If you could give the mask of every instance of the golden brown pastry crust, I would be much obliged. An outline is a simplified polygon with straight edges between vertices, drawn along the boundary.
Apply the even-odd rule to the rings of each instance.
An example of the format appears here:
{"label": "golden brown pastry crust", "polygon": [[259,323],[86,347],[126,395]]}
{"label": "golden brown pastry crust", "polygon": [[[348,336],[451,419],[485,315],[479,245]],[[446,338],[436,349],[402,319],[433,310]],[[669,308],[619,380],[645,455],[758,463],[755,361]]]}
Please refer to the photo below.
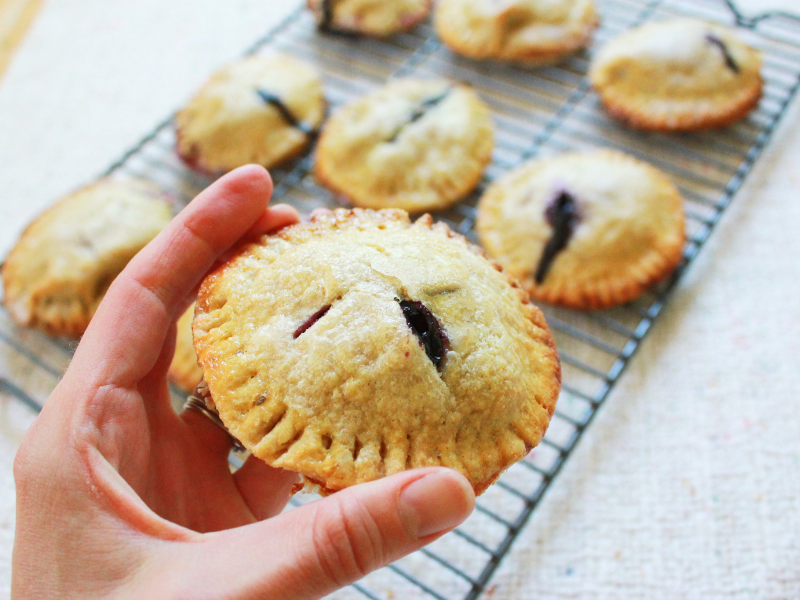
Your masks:
{"label": "golden brown pastry crust", "polygon": [[85,330],[110,284],[138,251],[142,248],[169,222],[172,213],[168,197],[157,187],[145,181],[106,179],[84,188],[53,205],[28,226],[2,266],[5,305],[17,323],[37,327],[52,335],[81,336]]}
{"label": "golden brown pastry crust", "polygon": [[432,7],[432,0],[307,0],[307,6],[314,14],[320,27],[324,30],[355,34],[379,38],[383,38],[412,29],[427,17]]}
{"label": "golden brown pastry crust", "polygon": [[177,321],[177,329],[175,353],[168,374],[172,382],[185,392],[191,393],[202,379],[202,370],[198,364],[192,337],[192,322],[194,314],[195,304],[193,303]]}
{"label": "golden brown pastry crust", "polygon": [[538,0],[440,0],[435,11],[435,26],[440,39],[456,53],[479,60],[491,59],[518,63],[525,66],[535,66],[555,63],[590,43],[592,33],[599,23],[593,0],[564,0],[544,2]]}
{"label": "golden brown pastry crust", "polygon": [[[655,282],[669,275],[681,261],[685,239],[685,221],[680,193],[666,175],[648,164],[616,151],[600,150],[594,152],[572,153],[528,162],[497,180],[479,201],[476,228],[483,247],[537,300],[579,309],[611,307],[634,299]],[[578,219],[564,248],[556,254],[542,281],[536,282],[536,273],[555,228],[547,214],[563,191],[574,199]]]}
{"label": "golden brown pastry crust", "polygon": [[653,130],[672,131],[705,129],[725,126],[743,118],[758,104],[762,91],[761,62],[759,53],[739,40],[735,33],[727,27],[694,19],[676,18],[663,21],[650,22],[620,35],[604,46],[592,61],[589,76],[607,111],[630,127]]}
{"label": "golden brown pastry crust", "polygon": [[357,206],[371,208],[398,208],[414,213],[445,208],[459,201],[477,186],[492,155],[494,130],[489,109],[470,88],[443,80],[398,79],[377,90],[342,107],[329,120],[323,129],[317,150],[315,175],[322,184],[347,198]]}
{"label": "golden brown pastry crust", "polygon": [[[311,219],[241,248],[237,255],[202,283],[194,327],[195,347],[217,410],[230,431],[255,455],[274,466],[296,471],[327,493],[411,468],[441,465],[462,471],[479,494],[540,441],[552,415],[560,386],[560,367],[554,342],[540,311],[529,303],[527,294],[513,283],[475,247],[426,215],[412,224],[403,210],[340,210],[314,213]],[[448,350],[438,368],[408,323],[401,300],[424,305],[446,334]]]}
{"label": "golden brown pastry crust", "polygon": [[311,132],[319,127],[324,117],[326,107],[321,76],[316,68],[287,54],[269,53],[247,57],[224,68],[214,74],[198,93],[176,117],[177,153],[192,169],[211,174],[223,173],[247,164],[259,164],[268,168],[290,160],[305,150],[311,141]]}

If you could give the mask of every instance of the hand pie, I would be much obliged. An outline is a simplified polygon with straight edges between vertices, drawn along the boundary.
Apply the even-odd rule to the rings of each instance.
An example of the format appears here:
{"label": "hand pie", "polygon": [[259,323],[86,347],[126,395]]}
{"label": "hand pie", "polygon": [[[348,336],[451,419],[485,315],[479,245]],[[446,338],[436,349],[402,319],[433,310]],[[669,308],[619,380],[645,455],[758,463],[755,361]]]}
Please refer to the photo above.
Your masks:
{"label": "hand pie", "polygon": [[428,16],[433,0],[307,0],[308,7],[314,14],[320,30],[382,38],[401,32],[410,30]]}
{"label": "hand pie", "polygon": [[2,266],[4,304],[18,324],[38,327],[51,335],[79,336],[84,332],[109,286],[134,255],[162,230],[171,219],[172,212],[167,196],[152,184],[143,181],[104,179],[61,200],[43,213],[27,227]]}
{"label": "hand pie", "polygon": [[669,20],[649,22],[618,36],[605,45],[593,59],[589,73],[590,80],[609,113],[633,128],[669,131],[704,129],[724,126],[742,118],[757,105],[762,93],[761,62],[759,53],[739,40],[736,34],[727,27],[694,19],[675,18]]}
{"label": "hand pie", "polygon": [[541,440],[553,412],[560,386],[560,367],[553,339],[540,311],[528,302],[527,295],[484,257],[483,252],[426,215],[412,224],[404,211],[339,210],[314,213],[308,222],[292,226],[244,247],[201,285],[193,329],[198,358],[216,408],[226,426],[253,454],[273,466],[293,470],[326,493],[416,467],[442,465],[463,472],[479,494]]}
{"label": "hand pie", "polygon": [[506,174],[491,185],[479,202],[476,228],[481,242],[491,256],[535,298],[550,303],[581,309],[611,307],[634,299],[653,283],[670,274],[681,261],[685,236],[684,213],[680,194],[668,177],[652,166],[617,151],[600,150],[591,152],[564,154],[556,157],[531,161]]}
{"label": "hand pie", "polygon": [[514,62],[526,66],[552,64],[577,51],[589,43],[592,31],[600,23],[592,0],[440,0],[435,11],[435,28],[441,40],[456,53],[479,60],[489,59]]}
{"label": "hand pie", "polygon": [[357,206],[371,208],[400,208],[412,213],[445,208],[457,202],[476,187],[492,154],[494,129],[489,109],[470,88],[443,80],[398,79],[375,91],[340,108],[323,127],[317,151],[315,175],[322,184],[344,196]]}
{"label": "hand pie", "polygon": [[307,148],[314,133],[323,120],[326,106],[320,74],[313,66],[286,54],[273,53],[251,56],[224,68],[211,77],[199,92],[176,117],[177,153],[191,167],[209,174],[223,173],[247,164],[258,164],[268,168],[295,157]]}

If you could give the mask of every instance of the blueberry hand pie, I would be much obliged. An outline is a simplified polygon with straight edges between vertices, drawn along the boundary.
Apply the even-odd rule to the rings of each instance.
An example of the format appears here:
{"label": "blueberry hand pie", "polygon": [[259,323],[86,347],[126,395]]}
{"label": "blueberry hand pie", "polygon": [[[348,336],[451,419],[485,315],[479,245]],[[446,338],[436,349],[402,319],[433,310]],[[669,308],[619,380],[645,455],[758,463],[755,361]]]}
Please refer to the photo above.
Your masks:
{"label": "blueberry hand pie", "polygon": [[676,187],[664,174],[652,166],[616,151],[601,150],[592,152],[564,154],[556,157],[531,161],[508,173],[493,183],[480,200],[476,227],[482,244],[491,256],[535,298],[550,303],[581,309],[611,307],[634,299],[653,283],[671,273],[680,261],[685,238],[682,200]]}
{"label": "blueberry hand pie", "polygon": [[428,16],[433,0],[308,0],[308,6],[314,14],[320,30],[382,38],[411,29]]}
{"label": "blueberry hand pie", "polygon": [[757,105],[762,93],[761,62],[759,53],[739,40],[735,33],[727,27],[693,19],[676,18],[668,20],[649,22],[614,38],[598,52],[590,68],[589,77],[608,112],[633,128],[657,130],[693,130],[724,126],[742,118]]}
{"label": "blueberry hand pie", "polygon": [[289,160],[305,150],[324,117],[326,104],[320,75],[313,66],[286,54],[273,53],[265,55],[254,55],[226,67],[215,74],[176,117],[177,152],[188,165],[202,172],[212,174],[223,173],[247,164],[259,164],[268,168]]}
{"label": "blueberry hand pie", "polygon": [[274,466],[296,471],[325,494],[415,467],[443,465],[464,473],[479,494],[542,439],[553,411],[560,386],[560,366],[552,337],[540,311],[528,302],[528,296],[483,256],[483,252],[426,215],[412,224],[404,211],[339,210],[315,212],[308,222],[292,226],[244,247],[201,285],[193,327],[195,346],[213,402],[227,428],[255,455]]}
{"label": "blueberry hand pie", "polygon": [[331,117],[323,129],[318,146],[315,173],[321,183],[344,196],[357,206],[371,208],[400,208],[410,212],[420,212],[448,207],[472,191],[479,182],[492,154],[494,129],[489,109],[470,88],[443,80],[398,79],[375,91],[344,106]]}
{"label": "blueberry hand pie", "polygon": [[192,323],[195,305],[193,303],[177,321],[177,329],[175,353],[169,371],[169,379],[177,386],[187,392],[192,392],[198,384],[202,378],[202,371],[197,363],[196,355],[193,344],[192,331]]}
{"label": "blueberry hand pie", "polygon": [[144,181],[104,179],[65,198],[47,210],[28,226],[2,266],[4,303],[14,320],[20,324],[38,327],[52,335],[79,336],[84,332],[110,284],[135,254],[160,232],[171,218],[172,212],[168,199],[157,187]]}
{"label": "blueberry hand pie", "polygon": [[435,24],[438,35],[446,45],[459,54],[479,60],[489,59],[515,62],[523,65],[532,66],[554,63],[575,52],[589,43],[592,32],[599,23],[593,0],[440,0],[435,11]]}

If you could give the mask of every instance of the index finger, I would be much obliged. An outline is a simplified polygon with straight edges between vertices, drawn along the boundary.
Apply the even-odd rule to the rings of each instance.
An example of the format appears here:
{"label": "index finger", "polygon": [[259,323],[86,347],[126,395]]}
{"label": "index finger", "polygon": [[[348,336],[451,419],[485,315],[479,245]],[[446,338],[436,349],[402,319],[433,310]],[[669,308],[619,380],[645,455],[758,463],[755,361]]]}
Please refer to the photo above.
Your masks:
{"label": "index finger", "polygon": [[136,256],[113,282],[79,345],[73,364],[80,371],[93,373],[94,384],[111,384],[127,388],[133,387],[150,371],[157,360],[167,332],[185,298],[212,266],[216,258],[232,246],[256,224],[271,220],[276,228],[295,221],[297,216],[293,210],[286,208],[264,214],[272,192],[272,181],[266,170],[252,164],[238,169],[223,177],[200,194],[152,241]]}

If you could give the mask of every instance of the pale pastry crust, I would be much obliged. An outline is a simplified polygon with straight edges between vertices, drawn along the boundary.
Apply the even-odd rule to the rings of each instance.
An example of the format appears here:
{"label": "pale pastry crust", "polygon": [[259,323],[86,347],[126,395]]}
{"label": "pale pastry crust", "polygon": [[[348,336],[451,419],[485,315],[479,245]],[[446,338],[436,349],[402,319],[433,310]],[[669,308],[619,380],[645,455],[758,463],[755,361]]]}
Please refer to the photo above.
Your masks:
{"label": "pale pastry crust", "polygon": [[[617,151],[600,150],[592,152],[569,153],[550,158],[530,161],[500,178],[486,192],[479,202],[476,228],[481,242],[491,256],[535,298],[545,302],[580,309],[606,308],[633,300],[651,285],[671,273],[681,261],[685,239],[685,220],[680,193],[668,177],[656,168]],[[547,220],[547,208],[562,191],[575,198],[579,220],[565,248],[557,253],[541,283],[536,283],[535,276],[547,243],[554,234],[554,228]]]}
{"label": "pale pastry crust", "polygon": [[110,284],[135,254],[160,232],[171,218],[172,212],[168,197],[156,186],[145,181],[105,179],[84,188],[53,205],[28,226],[2,266],[5,305],[16,322],[22,325],[37,327],[52,335],[80,336],[84,332]]}
{"label": "pale pastry crust", "polygon": [[194,314],[195,304],[193,303],[177,321],[177,331],[175,353],[168,374],[173,383],[186,392],[192,392],[202,379],[202,370],[198,364],[193,342],[192,331],[192,322]]}
{"label": "pale pastry crust", "polygon": [[398,79],[375,91],[344,106],[331,117],[323,129],[317,151],[315,175],[322,184],[347,198],[356,206],[372,208],[400,208],[413,213],[446,208],[463,198],[477,186],[492,155],[494,130],[490,110],[470,88],[443,80]]}
{"label": "pale pastry crust", "polygon": [[514,62],[527,66],[535,66],[555,63],[590,43],[592,31],[600,24],[593,0],[440,0],[433,16],[437,33],[442,41],[456,53],[479,60],[489,59]]}
{"label": "pale pastry crust", "polygon": [[394,34],[411,30],[429,15],[432,5],[432,0],[307,0],[308,7],[314,14],[318,24],[323,29],[380,38],[388,37]]}
{"label": "pale pastry crust", "polygon": [[[326,107],[321,76],[315,66],[280,52],[251,56],[227,66],[213,75],[198,93],[176,117],[177,152],[188,165],[200,171],[213,174],[226,172],[247,164],[259,164],[268,168],[294,158],[308,147],[313,133],[323,121]],[[279,100],[297,123],[293,124],[277,106],[266,101],[260,92],[266,93]]]}
{"label": "pale pastry crust", "polygon": [[[309,222],[294,225],[241,248],[236,256],[208,277],[201,286],[193,328],[197,354],[217,410],[226,426],[252,453],[272,465],[298,472],[326,493],[416,467],[443,465],[464,473],[479,494],[540,441],[552,415],[560,387],[560,366],[554,342],[542,314],[483,252],[426,215],[412,224],[404,210],[339,210],[314,212]],[[438,370],[404,317],[400,299],[424,303],[450,340],[443,362]]]}
{"label": "pale pastry crust", "polygon": [[757,105],[762,93],[761,60],[759,52],[739,40],[735,32],[725,26],[687,18],[676,18],[668,20],[649,22],[614,38],[598,52],[591,64],[589,78],[609,113],[633,128],[669,131],[706,129],[725,126],[742,118]]}

